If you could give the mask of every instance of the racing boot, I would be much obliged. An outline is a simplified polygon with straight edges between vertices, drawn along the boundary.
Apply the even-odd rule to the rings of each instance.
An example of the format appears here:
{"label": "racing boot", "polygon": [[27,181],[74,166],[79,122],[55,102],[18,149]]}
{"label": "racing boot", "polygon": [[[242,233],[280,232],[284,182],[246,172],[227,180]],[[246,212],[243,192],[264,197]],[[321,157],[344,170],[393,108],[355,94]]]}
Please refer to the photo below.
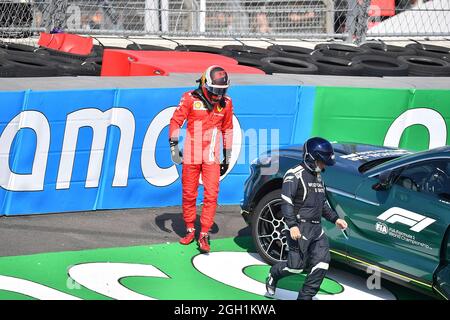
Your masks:
{"label": "racing boot", "polygon": [[208,253],[210,250],[209,237],[208,233],[202,232],[201,231],[198,241],[199,248],[202,253]]}
{"label": "racing boot", "polygon": [[186,236],[180,239],[179,243],[183,245],[187,245],[193,242],[195,238],[195,229],[193,228],[189,228],[188,227]]}
{"label": "racing boot", "polygon": [[277,282],[275,280],[269,272],[269,276],[266,279],[266,289],[267,293],[271,296],[273,296],[275,295],[276,287]]}

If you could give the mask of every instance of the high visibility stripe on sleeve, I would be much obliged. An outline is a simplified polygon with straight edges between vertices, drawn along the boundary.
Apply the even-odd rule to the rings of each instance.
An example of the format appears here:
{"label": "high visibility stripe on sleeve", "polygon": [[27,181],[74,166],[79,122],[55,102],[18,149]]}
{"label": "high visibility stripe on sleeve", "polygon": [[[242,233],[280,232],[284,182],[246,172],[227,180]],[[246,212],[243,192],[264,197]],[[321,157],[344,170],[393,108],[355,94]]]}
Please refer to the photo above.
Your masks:
{"label": "high visibility stripe on sleeve", "polygon": [[286,267],[282,269],[289,272],[291,273],[298,274],[299,274],[303,272],[303,269],[293,269]]}
{"label": "high visibility stripe on sleeve", "polygon": [[291,199],[292,198],[290,198],[287,196],[283,194],[281,194],[282,199],[292,205],[293,205],[293,203]]}
{"label": "high visibility stripe on sleeve", "polygon": [[329,266],[329,264],[328,263],[320,262],[312,268],[310,274],[311,274],[317,269],[321,269],[328,270]]}

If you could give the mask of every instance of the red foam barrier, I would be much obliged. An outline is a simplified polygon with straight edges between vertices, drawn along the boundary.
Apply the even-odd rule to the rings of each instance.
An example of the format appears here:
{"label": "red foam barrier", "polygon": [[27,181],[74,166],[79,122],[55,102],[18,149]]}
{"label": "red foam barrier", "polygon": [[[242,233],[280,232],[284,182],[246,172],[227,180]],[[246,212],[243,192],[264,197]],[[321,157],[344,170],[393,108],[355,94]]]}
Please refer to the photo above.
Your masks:
{"label": "red foam barrier", "polygon": [[369,11],[369,16],[394,16],[395,14],[395,0],[371,0]]}
{"label": "red foam barrier", "polygon": [[48,34],[50,33],[41,33],[38,45],[44,47],[59,51],[75,54],[82,55],[88,55],[91,53],[93,46],[93,39],[89,37],[83,37],[78,35],[62,33]]}
{"label": "red foam barrier", "polygon": [[230,73],[264,74],[264,72],[256,68],[239,65],[235,59],[215,54],[196,52],[160,51],[147,51],[119,50],[105,49],[103,57],[101,76],[135,76],[137,75],[146,76],[167,75],[171,73],[201,73],[211,65],[216,64],[221,66]]}

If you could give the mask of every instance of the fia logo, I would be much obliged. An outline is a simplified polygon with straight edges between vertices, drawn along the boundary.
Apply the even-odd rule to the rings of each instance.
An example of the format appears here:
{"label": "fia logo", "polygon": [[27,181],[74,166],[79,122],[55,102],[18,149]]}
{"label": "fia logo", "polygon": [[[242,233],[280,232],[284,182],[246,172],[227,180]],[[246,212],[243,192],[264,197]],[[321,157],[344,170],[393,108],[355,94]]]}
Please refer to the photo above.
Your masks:
{"label": "fia logo", "polygon": [[387,234],[388,232],[388,228],[386,224],[379,222],[377,222],[375,227],[377,232],[378,232],[382,234]]}
{"label": "fia logo", "polygon": [[388,223],[398,223],[406,225],[410,227],[409,230],[416,232],[420,232],[421,231],[436,221],[436,220],[413,212],[397,207],[392,207],[377,217],[380,220],[385,221]]}

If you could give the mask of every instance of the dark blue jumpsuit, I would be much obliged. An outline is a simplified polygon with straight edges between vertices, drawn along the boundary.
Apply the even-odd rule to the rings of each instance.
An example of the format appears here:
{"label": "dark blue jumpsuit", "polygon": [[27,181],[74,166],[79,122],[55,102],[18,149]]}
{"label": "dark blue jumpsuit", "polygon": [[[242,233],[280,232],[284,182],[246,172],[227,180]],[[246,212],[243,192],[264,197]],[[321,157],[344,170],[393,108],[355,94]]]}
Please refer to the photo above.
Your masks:
{"label": "dark blue jumpsuit", "polygon": [[328,239],[323,230],[321,224],[321,216],[334,224],[338,218],[337,214],[330,206],[326,198],[324,186],[320,174],[311,171],[303,164],[302,164],[287,171],[283,179],[282,192],[281,196],[283,201],[281,208],[286,223],[288,227],[298,226],[302,237],[298,240],[292,239],[287,231],[287,241],[289,249],[287,261],[280,262],[273,266],[270,271],[273,278],[276,281],[285,276],[291,274],[300,273],[304,271],[308,272],[305,282],[298,295],[298,299],[312,299],[317,293],[328,269],[330,259]]}

